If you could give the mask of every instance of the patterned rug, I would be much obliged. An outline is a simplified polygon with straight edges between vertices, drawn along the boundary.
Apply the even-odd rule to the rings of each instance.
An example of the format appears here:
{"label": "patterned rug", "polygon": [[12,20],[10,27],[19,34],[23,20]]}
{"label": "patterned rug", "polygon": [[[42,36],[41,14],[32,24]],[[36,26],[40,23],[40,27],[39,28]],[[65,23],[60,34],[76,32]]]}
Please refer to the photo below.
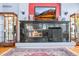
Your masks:
{"label": "patterned rug", "polygon": [[67,49],[65,48],[15,48],[11,50],[3,55],[4,56],[76,56],[76,55]]}

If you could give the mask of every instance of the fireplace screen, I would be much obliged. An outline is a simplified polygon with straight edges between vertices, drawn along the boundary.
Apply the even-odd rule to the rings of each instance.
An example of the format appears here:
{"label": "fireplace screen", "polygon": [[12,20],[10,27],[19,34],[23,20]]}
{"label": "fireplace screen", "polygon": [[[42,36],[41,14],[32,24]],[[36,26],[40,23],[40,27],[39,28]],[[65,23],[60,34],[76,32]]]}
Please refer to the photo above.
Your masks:
{"label": "fireplace screen", "polygon": [[70,32],[69,25],[69,21],[21,21],[20,24],[20,42],[69,42],[70,40],[70,35],[69,30]]}

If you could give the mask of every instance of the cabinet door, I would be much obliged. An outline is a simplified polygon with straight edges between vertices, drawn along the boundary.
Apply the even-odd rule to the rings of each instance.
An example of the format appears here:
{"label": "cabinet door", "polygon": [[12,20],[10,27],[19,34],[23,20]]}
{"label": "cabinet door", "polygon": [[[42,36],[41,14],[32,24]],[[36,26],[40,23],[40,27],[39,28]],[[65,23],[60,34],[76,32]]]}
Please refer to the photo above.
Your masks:
{"label": "cabinet door", "polygon": [[14,38],[13,37],[14,33],[13,35],[14,30],[13,25],[14,27],[13,21],[13,17],[9,17],[8,21],[9,19],[8,23],[8,27],[9,31],[8,29],[9,35],[9,40],[13,40]]}
{"label": "cabinet door", "polygon": [[5,17],[5,42],[13,42],[15,40],[16,36],[15,34],[16,34],[15,30],[16,31],[15,27],[16,29],[16,19],[15,18],[11,16],[12,17]]}

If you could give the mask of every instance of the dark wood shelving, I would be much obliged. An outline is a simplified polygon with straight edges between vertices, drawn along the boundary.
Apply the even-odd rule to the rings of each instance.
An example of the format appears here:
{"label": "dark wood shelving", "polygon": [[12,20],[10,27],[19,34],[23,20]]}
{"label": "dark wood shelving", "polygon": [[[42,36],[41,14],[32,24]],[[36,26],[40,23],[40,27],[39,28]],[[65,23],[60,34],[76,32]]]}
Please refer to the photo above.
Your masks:
{"label": "dark wood shelving", "polygon": [[[65,38],[65,41],[67,39],[67,42],[71,40],[69,40],[69,36],[70,35],[68,29],[69,29],[69,23],[70,21],[20,21],[20,25],[23,26],[23,28],[21,27],[20,28],[23,29],[23,31],[26,31],[22,33],[22,30],[20,31],[20,36],[22,36],[22,37],[20,37],[20,40],[23,40],[23,42],[25,42],[25,40],[27,40],[27,42],[30,42],[29,40],[34,40],[33,42],[35,41],[35,42],[42,42],[43,39],[45,42],[63,42],[64,41],[64,38]],[[39,37],[38,36],[37,37],[35,36],[35,37],[31,37],[31,36],[29,36],[29,33],[31,33],[32,36],[32,34],[34,31],[37,31],[38,33],[42,33],[42,36]],[[65,26],[66,28],[65,28],[65,32],[63,32],[64,27],[63,28],[61,24],[65,24]],[[27,26],[29,27],[29,29],[27,29]],[[24,37],[24,40],[21,38]],[[28,33],[28,35],[25,34]],[[44,27],[46,27],[45,29]],[[37,41],[35,41],[36,39]],[[31,27],[33,27],[31,28]],[[66,34],[66,33],[68,33]],[[65,37],[63,38],[63,37]],[[45,25],[44,25],[45,24]],[[41,26],[40,26],[41,25]],[[52,25],[52,26],[51,25]],[[57,25],[57,26],[56,26]],[[66,33],[65,33],[66,32]],[[65,33],[65,34],[64,33]],[[22,36],[23,35],[23,36]],[[45,41],[46,40],[46,41]],[[21,42],[21,41],[20,41]],[[32,41],[31,42],[32,42]]]}

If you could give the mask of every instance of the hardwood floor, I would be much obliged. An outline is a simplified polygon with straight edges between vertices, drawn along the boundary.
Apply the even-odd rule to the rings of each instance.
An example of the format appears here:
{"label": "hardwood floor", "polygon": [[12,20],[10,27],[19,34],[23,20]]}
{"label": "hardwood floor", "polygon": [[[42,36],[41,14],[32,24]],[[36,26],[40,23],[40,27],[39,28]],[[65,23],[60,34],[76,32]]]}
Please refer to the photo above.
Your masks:
{"label": "hardwood floor", "polygon": [[71,48],[71,50],[79,55],[79,46],[75,46],[77,47]]}
{"label": "hardwood floor", "polygon": [[[1,54],[11,48],[16,48],[14,47],[0,47],[0,54]],[[75,46],[77,47],[71,48],[71,50],[79,55],[79,46]]]}
{"label": "hardwood floor", "polygon": [[11,47],[0,47],[0,54],[1,54],[9,49]]}
{"label": "hardwood floor", "polygon": [[0,54],[1,54],[11,48],[16,48],[14,47],[0,47]]}

